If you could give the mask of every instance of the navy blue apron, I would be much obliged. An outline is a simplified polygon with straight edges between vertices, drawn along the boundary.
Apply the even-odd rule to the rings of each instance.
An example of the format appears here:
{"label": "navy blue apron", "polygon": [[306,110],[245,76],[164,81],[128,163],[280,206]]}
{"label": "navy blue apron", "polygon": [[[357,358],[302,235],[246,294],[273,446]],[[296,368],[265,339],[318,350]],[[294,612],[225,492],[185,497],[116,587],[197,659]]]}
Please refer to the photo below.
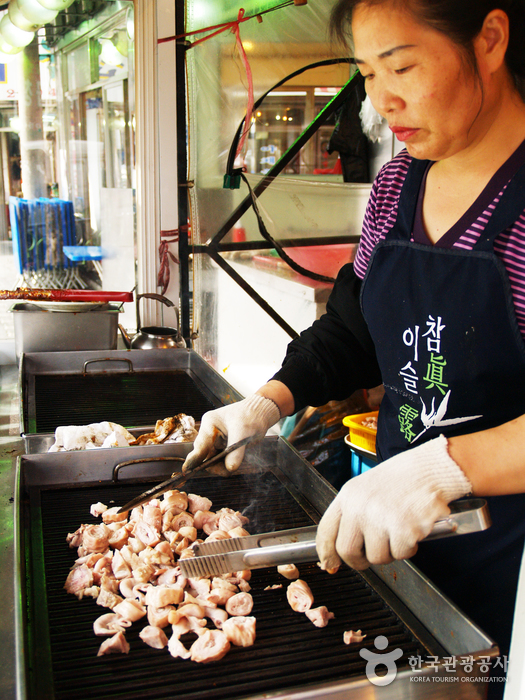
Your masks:
{"label": "navy blue apron", "polygon": [[[491,428],[525,413],[525,346],[517,323],[506,269],[493,250],[494,239],[517,219],[525,207],[525,164],[520,167],[506,189],[473,251],[411,243],[418,193],[428,162],[413,160],[404,184],[396,223],[384,241],[380,241],[373,252],[361,290],[361,306],[375,345],[386,393],[381,405],[377,446],[381,461],[442,434],[449,437]],[[493,524],[487,532],[421,544],[413,562],[499,645],[502,654],[508,654],[517,581],[525,537],[525,494],[488,498]],[[497,465],[497,450],[492,457]]]}

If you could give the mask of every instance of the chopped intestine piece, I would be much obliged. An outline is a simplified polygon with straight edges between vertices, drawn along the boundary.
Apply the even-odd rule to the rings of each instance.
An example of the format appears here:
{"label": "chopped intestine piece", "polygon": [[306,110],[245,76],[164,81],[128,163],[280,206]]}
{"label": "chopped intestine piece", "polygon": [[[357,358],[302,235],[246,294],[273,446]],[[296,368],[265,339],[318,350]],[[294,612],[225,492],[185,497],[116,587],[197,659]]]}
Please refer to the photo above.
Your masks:
{"label": "chopped intestine piece", "polygon": [[249,593],[243,592],[239,592],[227,600],[225,606],[228,613],[233,616],[244,616],[249,615],[253,607],[253,598]]}
{"label": "chopped intestine piece", "polygon": [[222,626],[222,630],[230,642],[235,645],[246,647],[254,644],[256,635],[256,617],[235,616],[227,619]]}
{"label": "chopped intestine piece", "polygon": [[219,660],[224,657],[229,650],[231,645],[226,636],[221,630],[207,630],[204,634],[199,637],[191,646],[190,652],[192,660],[201,663],[206,663]]}
{"label": "chopped intestine piece", "polygon": [[111,636],[118,632],[124,632],[125,628],[130,626],[131,622],[124,620],[116,613],[106,613],[97,618],[93,624],[93,629],[96,636]]}
{"label": "chopped intestine piece", "polygon": [[326,606],[322,606],[305,611],[305,614],[312,622],[316,627],[325,627],[328,623],[329,620],[334,618],[334,614],[331,612],[329,612]]}
{"label": "chopped intestine piece", "polygon": [[313,603],[314,599],[313,595],[308,585],[305,581],[299,579],[289,584],[287,588],[287,598],[290,605],[295,612],[305,612],[310,609]]}
{"label": "chopped intestine piece", "polygon": [[298,579],[300,574],[298,569],[295,564],[285,564],[277,567],[277,572],[287,579],[292,580]]}
{"label": "chopped intestine piece", "polygon": [[366,636],[365,634],[362,634],[361,630],[353,631],[354,630],[344,631],[343,637],[344,643],[347,644],[358,643],[362,641]]}
{"label": "chopped intestine piece", "polygon": [[179,638],[176,634],[172,634],[172,635],[168,641],[167,647],[169,652],[173,657],[178,658],[189,659],[191,655],[190,651],[183,645]]}
{"label": "chopped intestine piece", "polygon": [[158,627],[148,625],[142,629],[139,635],[142,640],[151,647],[157,649],[162,649],[168,645],[168,639],[163,630]]}
{"label": "chopped intestine piece", "polygon": [[94,517],[98,517],[104,512],[107,510],[107,506],[101,502],[97,502],[97,503],[91,505],[90,510],[90,514]]}
{"label": "chopped intestine piece", "polygon": [[118,632],[103,642],[100,647],[97,656],[114,653],[122,653],[129,654],[130,647],[123,633],[122,632]]}

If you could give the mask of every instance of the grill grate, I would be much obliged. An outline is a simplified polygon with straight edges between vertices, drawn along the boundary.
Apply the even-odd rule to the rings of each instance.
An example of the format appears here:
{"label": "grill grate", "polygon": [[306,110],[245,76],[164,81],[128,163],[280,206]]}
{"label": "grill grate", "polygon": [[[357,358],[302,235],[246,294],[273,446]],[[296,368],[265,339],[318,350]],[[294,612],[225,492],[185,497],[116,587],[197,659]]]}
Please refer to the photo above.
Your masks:
{"label": "grill grate", "polygon": [[115,422],[128,428],[155,424],[157,420],[181,413],[193,416],[199,422],[203,413],[220,405],[204,394],[190,375],[183,371],[149,371],[129,373],[120,372],[93,374],[35,375],[35,409],[36,433],[52,433],[60,425],[83,425],[104,420]]}
{"label": "grill grate", "polygon": [[[251,581],[257,627],[256,644],[248,649],[234,647],[219,663],[201,664],[172,658],[167,650],[152,650],[137,636],[145,621],[136,622],[125,634],[131,648],[129,655],[95,656],[102,639],[92,633],[93,620],[108,610],[98,607],[93,599],[78,600],[62,589],[77,552],[67,547],[65,537],[82,523],[98,522],[89,513],[90,504],[100,500],[110,506],[121,504],[142,491],[146,486],[142,483],[43,490],[32,492],[30,509],[31,545],[28,598],[29,620],[33,622],[28,632],[32,688],[39,688],[36,696],[61,700],[108,700],[112,698],[174,700],[232,699],[314,683],[327,683],[364,674],[366,662],[358,654],[362,645],[372,649],[375,636],[382,633],[389,639],[389,648],[402,647],[403,656],[397,663],[398,668],[407,667],[408,656],[425,654],[421,644],[383,600],[358,574],[346,568],[331,577],[313,564],[300,564],[301,577],[311,586],[316,606],[325,604],[335,615],[326,628],[318,629],[302,614],[293,612],[286,601],[286,580],[273,568],[253,571]],[[305,526],[313,522],[273,474],[267,472],[262,475],[236,474],[228,479],[205,476],[188,482],[186,490],[208,496],[216,509],[226,506],[243,511],[250,518],[249,531],[259,532]],[[343,643],[343,631],[362,629],[367,635],[364,643],[348,646]],[[52,668],[51,690],[46,691],[43,664]],[[265,586],[282,583],[282,589],[264,591]],[[188,647],[194,637],[185,634],[181,639]],[[44,651],[49,640],[49,655],[46,662]],[[37,543],[41,536],[43,555]],[[47,614],[42,600],[47,600]]]}

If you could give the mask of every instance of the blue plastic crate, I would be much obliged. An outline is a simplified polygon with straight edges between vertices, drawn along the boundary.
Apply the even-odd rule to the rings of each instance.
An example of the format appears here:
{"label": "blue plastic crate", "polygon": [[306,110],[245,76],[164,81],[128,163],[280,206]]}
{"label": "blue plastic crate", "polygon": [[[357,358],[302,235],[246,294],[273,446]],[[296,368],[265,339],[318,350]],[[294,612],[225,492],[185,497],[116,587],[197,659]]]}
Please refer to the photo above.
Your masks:
{"label": "blue plastic crate", "polygon": [[352,450],[351,463],[351,471],[352,477],[356,476],[365,472],[377,465],[377,460],[370,457],[361,456]]}
{"label": "blue plastic crate", "polygon": [[359,475],[367,471],[377,465],[377,460],[376,456],[355,448],[349,442],[348,435],[345,438],[345,443],[350,447],[351,453],[351,477]]}

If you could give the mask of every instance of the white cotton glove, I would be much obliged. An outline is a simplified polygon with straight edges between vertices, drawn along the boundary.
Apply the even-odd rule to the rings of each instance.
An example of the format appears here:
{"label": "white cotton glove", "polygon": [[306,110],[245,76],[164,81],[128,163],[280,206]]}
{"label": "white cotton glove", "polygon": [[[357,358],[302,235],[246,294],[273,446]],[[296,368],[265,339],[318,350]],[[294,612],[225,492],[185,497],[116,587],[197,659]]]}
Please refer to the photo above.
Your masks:
{"label": "white cotton glove", "polygon": [[316,542],[321,568],[329,571],[336,570],[343,560],[354,569],[362,570],[373,564],[382,564],[411,557],[417,552],[417,543],[430,533],[436,521],[450,514],[448,503],[471,492],[472,485],[462,470],[448,454],[447,439],[441,436],[393,457],[359,476],[346,482],[324,515],[319,525]]}
{"label": "white cotton glove", "polygon": [[[202,418],[198,435],[194,443],[194,449],[187,457],[184,467],[184,471],[198,465],[221,450],[247,437],[259,435],[264,436],[270,427],[277,423],[281,417],[279,408],[274,401],[256,393],[248,398],[205,413]],[[235,471],[240,466],[246,449],[242,447],[229,454],[225,460],[225,466],[230,471]]]}

